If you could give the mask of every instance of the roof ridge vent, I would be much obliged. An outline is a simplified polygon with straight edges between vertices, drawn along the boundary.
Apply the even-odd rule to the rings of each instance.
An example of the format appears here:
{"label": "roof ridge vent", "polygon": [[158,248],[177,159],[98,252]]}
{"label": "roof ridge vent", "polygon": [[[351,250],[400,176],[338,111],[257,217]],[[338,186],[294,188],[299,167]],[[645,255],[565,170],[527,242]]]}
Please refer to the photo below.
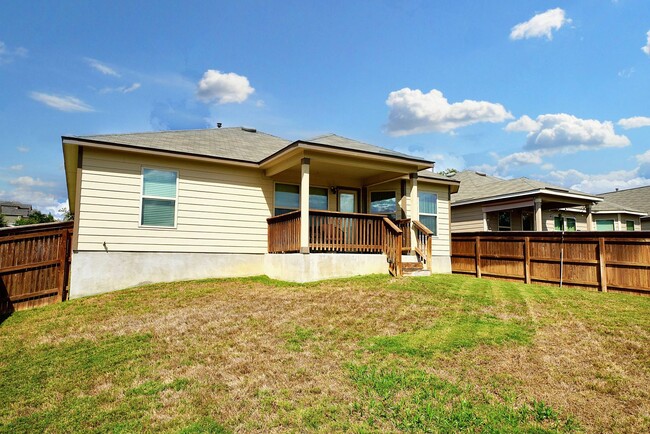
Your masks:
{"label": "roof ridge vent", "polygon": [[484,172],[482,172],[476,171],[476,173],[475,171],[476,175],[482,176],[484,177],[488,175]]}
{"label": "roof ridge vent", "polygon": [[241,130],[246,132],[255,133],[258,131],[254,128],[251,128],[241,127]]}

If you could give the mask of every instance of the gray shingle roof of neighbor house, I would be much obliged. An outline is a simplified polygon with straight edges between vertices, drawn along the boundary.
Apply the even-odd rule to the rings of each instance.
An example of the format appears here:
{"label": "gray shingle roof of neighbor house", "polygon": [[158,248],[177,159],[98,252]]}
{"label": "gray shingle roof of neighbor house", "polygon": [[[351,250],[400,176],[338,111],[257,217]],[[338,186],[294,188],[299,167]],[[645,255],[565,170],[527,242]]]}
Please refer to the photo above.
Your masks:
{"label": "gray shingle roof of neighbor house", "polygon": [[608,199],[606,199],[601,202],[597,204],[592,207],[592,211],[599,213],[614,212],[619,212],[623,211],[633,213],[638,213],[645,214],[645,212],[631,207],[614,202]]}
{"label": "gray shingle roof of neighbor house", "polygon": [[86,136],[62,136],[63,140],[79,140],[92,143],[116,145],[162,151],[195,155],[253,163],[259,163],[267,158],[276,154],[293,144],[303,143],[386,156],[416,160],[429,163],[427,160],[397,152],[392,150],[346,138],[333,134],[322,135],[308,140],[299,140],[294,142],[252,129],[239,127],[136,133],[96,135]]}
{"label": "gray shingle roof of neighbor house", "polygon": [[32,209],[31,205],[10,201],[0,201],[0,213],[6,216],[27,217],[31,213]]}
{"label": "gray shingle roof of neighbor house", "polygon": [[611,201],[640,211],[645,213],[650,214],[650,186],[645,186],[641,187],[600,194],[605,198],[606,201]]}
{"label": "gray shingle roof of neighbor house", "polygon": [[545,190],[551,193],[556,192],[560,194],[564,194],[577,195],[587,197],[593,197],[594,201],[601,201],[599,197],[575,190],[568,189],[551,184],[526,178],[504,179],[469,170],[456,173],[451,178],[461,181],[459,192],[452,196],[452,204],[459,204],[463,202],[493,198],[505,195],[531,193],[541,190]]}

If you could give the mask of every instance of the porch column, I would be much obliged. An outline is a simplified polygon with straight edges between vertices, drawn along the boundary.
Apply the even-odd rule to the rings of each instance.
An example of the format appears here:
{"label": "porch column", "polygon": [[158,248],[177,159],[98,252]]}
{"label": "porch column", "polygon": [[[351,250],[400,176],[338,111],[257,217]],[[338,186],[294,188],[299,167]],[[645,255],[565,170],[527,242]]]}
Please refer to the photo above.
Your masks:
{"label": "porch column", "polygon": [[301,161],[301,174],[300,197],[300,252],[307,255],[309,252],[309,193],[310,183],[309,179],[310,163],[310,158],[303,158]]}
{"label": "porch column", "polygon": [[[410,198],[410,202],[409,206],[410,216],[411,221],[419,220],[419,211],[418,188],[418,173],[411,173],[410,176],[411,183]],[[413,249],[417,246],[417,239],[415,230],[412,224],[410,226],[411,245]]]}
{"label": "porch column", "polygon": [[534,213],[535,223],[534,230],[537,231],[543,231],[543,227],[542,204],[542,199],[540,198],[535,198],[534,201]]}
{"label": "porch column", "polygon": [[592,205],[590,205],[592,204],[586,205],[586,214],[587,212],[586,221],[587,231],[593,231],[593,222]]}

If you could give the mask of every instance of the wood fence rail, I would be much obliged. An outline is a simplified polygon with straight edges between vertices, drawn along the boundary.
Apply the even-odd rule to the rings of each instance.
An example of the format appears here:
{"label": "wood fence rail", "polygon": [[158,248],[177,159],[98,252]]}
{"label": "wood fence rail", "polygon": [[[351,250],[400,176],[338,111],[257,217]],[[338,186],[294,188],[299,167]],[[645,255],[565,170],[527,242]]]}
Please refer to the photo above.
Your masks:
{"label": "wood fence rail", "polygon": [[12,312],[17,310],[59,302],[65,299],[69,276],[73,222],[42,224],[0,229],[0,313]]}
{"label": "wood fence rail", "polygon": [[650,232],[475,232],[452,234],[451,250],[452,258],[452,272],[471,275],[517,281],[594,289],[601,291],[619,291],[639,294],[650,295]]}

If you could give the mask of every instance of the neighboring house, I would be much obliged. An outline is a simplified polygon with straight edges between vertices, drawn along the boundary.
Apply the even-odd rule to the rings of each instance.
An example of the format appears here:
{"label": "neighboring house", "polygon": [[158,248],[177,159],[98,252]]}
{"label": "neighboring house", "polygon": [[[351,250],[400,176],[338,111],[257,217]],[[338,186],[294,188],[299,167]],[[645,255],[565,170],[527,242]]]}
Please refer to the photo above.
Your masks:
{"label": "neighboring house", "polygon": [[10,226],[14,226],[15,222],[20,218],[27,218],[32,211],[32,207],[33,206],[16,202],[0,202],[0,214],[4,215],[7,223]]}
{"label": "neighboring house", "polygon": [[623,206],[638,210],[644,214],[640,219],[641,230],[650,230],[650,186],[643,186],[645,187],[640,187],[622,190],[618,190],[611,192],[601,194],[605,199],[607,201],[612,201],[623,205]]}
{"label": "neighboring house", "polygon": [[461,171],[449,178],[461,181],[459,192],[452,195],[452,232],[495,231],[563,231],[616,230],[639,230],[642,212],[604,200],[600,197],[538,181],[525,178],[503,179],[472,171]]}
{"label": "neighboring house", "polygon": [[69,200],[75,223],[70,292],[72,298],[149,282],[199,278],[262,275],[299,282],[387,271],[396,263],[393,257],[382,254],[382,242],[390,243],[399,232],[385,217],[412,219],[398,223],[404,231],[403,243],[415,247],[427,225],[430,230],[431,258],[426,258],[426,268],[435,272],[450,272],[450,195],[458,189],[458,181],[431,173],[433,162],[334,135],[291,142],[250,128],[217,129],[106,135],[62,138]]}

